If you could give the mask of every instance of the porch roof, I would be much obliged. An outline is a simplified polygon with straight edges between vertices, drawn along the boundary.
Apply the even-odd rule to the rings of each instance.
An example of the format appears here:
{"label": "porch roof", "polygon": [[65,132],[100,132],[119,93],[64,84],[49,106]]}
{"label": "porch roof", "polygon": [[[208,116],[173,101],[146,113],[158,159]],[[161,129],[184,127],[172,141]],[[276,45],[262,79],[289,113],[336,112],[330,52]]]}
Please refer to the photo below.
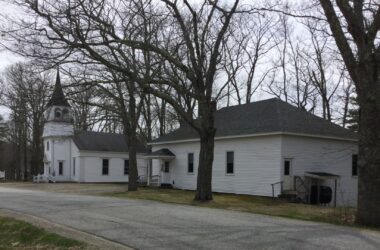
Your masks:
{"label": "porch roof", "polygon": [[145,156],[145,158],[150,159],[174,159],[176,157],[174,153],[172,153],[169,149],[165,148],[152,152],[148,153]]}
{"label": "porch roof", "polygon": [[333,174],[324,172],[305,172],[305,176],[308,177],[316,179],[324,180],[331,179],[337,179],[341,177],[338,175]]}

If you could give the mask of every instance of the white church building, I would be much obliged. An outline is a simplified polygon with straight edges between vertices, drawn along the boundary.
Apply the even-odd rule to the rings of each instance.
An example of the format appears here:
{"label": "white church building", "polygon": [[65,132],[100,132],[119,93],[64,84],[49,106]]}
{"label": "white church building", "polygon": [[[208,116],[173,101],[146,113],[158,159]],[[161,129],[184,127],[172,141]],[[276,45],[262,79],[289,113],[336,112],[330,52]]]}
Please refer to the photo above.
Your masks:
{"label": "white church building", "polygon": [[[215,119],[216,132],[212,181],[213,191],[218,192],[276,197],[281,196],[308,203],[344,206],[357,206],[357,157],[358,147],[356,134],[278,99],[270,99],[243,105],[223,108],[216,112]],[[54,92],[47,106],[43,136],[44,148],[44,177],[56,181],[93,182],[127,182],[129,166],[128,155],[128,146],[125,141],[123,135],[93,132],[74,131],[73,126],[72,110],[63,93],[58,73]],[[198,157],[200,149],[199,137],[194,129],[187,125],[183,125],[178,129],[156,139],[148,144],[153,148],[149,154],[143,144],[138,145],[138,174],[140,179],[146,180],[148,185],[152,184],[190,190],[196,190],[198,166]]]}
{"label": "white church building", "polygon": [[[43,132],[44,154],[44,179],[49,181],[68,182],[128,182],[129,163],[128,156],[128,147],[122,134],[117,134],[82,131],[74,131],[72,110],[67,100],[64,95],[60,81],[59,71],[52,96],[48,103],[45,113],[45,123]],[[141,144],[138,147],[138,157],[137,155],[139,177],[146,176],[146,161],[144,157],[146,150],[145,146]]]}

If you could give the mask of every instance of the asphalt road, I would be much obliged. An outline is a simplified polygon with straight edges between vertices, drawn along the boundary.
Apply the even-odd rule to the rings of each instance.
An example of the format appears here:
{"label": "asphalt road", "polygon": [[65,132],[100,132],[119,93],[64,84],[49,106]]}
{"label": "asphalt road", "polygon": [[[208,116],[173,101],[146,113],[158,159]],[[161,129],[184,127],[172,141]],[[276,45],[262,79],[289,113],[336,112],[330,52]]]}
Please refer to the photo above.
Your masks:
{"label": "asphalt road", "polygon": [[187,206],[175,205],[149,201],[66,194],[37,191],[31,191],[0,187],[0,208],[7,209],[43,218],[52,222],[67,226],[139,249],[361,249],[380,249],[380,233],[367,230],[362,230],[319,223],[308,222],[237,212]]}

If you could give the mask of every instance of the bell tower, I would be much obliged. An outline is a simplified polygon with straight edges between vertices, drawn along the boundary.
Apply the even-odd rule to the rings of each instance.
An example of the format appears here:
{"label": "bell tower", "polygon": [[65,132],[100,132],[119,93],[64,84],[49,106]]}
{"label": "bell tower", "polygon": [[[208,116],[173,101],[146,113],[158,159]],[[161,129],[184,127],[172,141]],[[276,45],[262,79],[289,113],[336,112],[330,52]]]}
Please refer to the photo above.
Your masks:
{"label": "bell tower", "polygon": [[51,98],[46,106],[46,110],[44,114],[45,124],[44,126],[43,137],[52,137],[56,136],[61,137],[70,136],[74,135],[72,110],[67,100],[64,95],[61,84],[59,71],[57,71],[56,81],[53,93]]}
{"label": "bell tower", "polygon": [[50,181],[69,181],[72,179],[71,162],[72,138],[74,134],[73,119],[72,110],[66,98],[65,97],[62,89],[59,71],[57,71],[56,83],[55,84],[52,96],[47,105],[44,115],[43,141],[44,145],[44,176]]}

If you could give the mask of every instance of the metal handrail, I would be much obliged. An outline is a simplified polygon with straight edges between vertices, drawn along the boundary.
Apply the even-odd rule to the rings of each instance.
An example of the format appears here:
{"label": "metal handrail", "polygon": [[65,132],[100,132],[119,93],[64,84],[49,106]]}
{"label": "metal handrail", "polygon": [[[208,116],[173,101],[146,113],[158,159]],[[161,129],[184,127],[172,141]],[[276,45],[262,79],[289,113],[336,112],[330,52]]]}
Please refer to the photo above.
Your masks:
{"label": "metal handrail", "polygon": [[280,189],[281,187],[280,191],[281,189],[281,193],[283,193],[283,182],[285,181],[279,181],[271,184],[272,188],[272,197],[275,197],[274,192],[274,186],[278,184],[280,184]]}

